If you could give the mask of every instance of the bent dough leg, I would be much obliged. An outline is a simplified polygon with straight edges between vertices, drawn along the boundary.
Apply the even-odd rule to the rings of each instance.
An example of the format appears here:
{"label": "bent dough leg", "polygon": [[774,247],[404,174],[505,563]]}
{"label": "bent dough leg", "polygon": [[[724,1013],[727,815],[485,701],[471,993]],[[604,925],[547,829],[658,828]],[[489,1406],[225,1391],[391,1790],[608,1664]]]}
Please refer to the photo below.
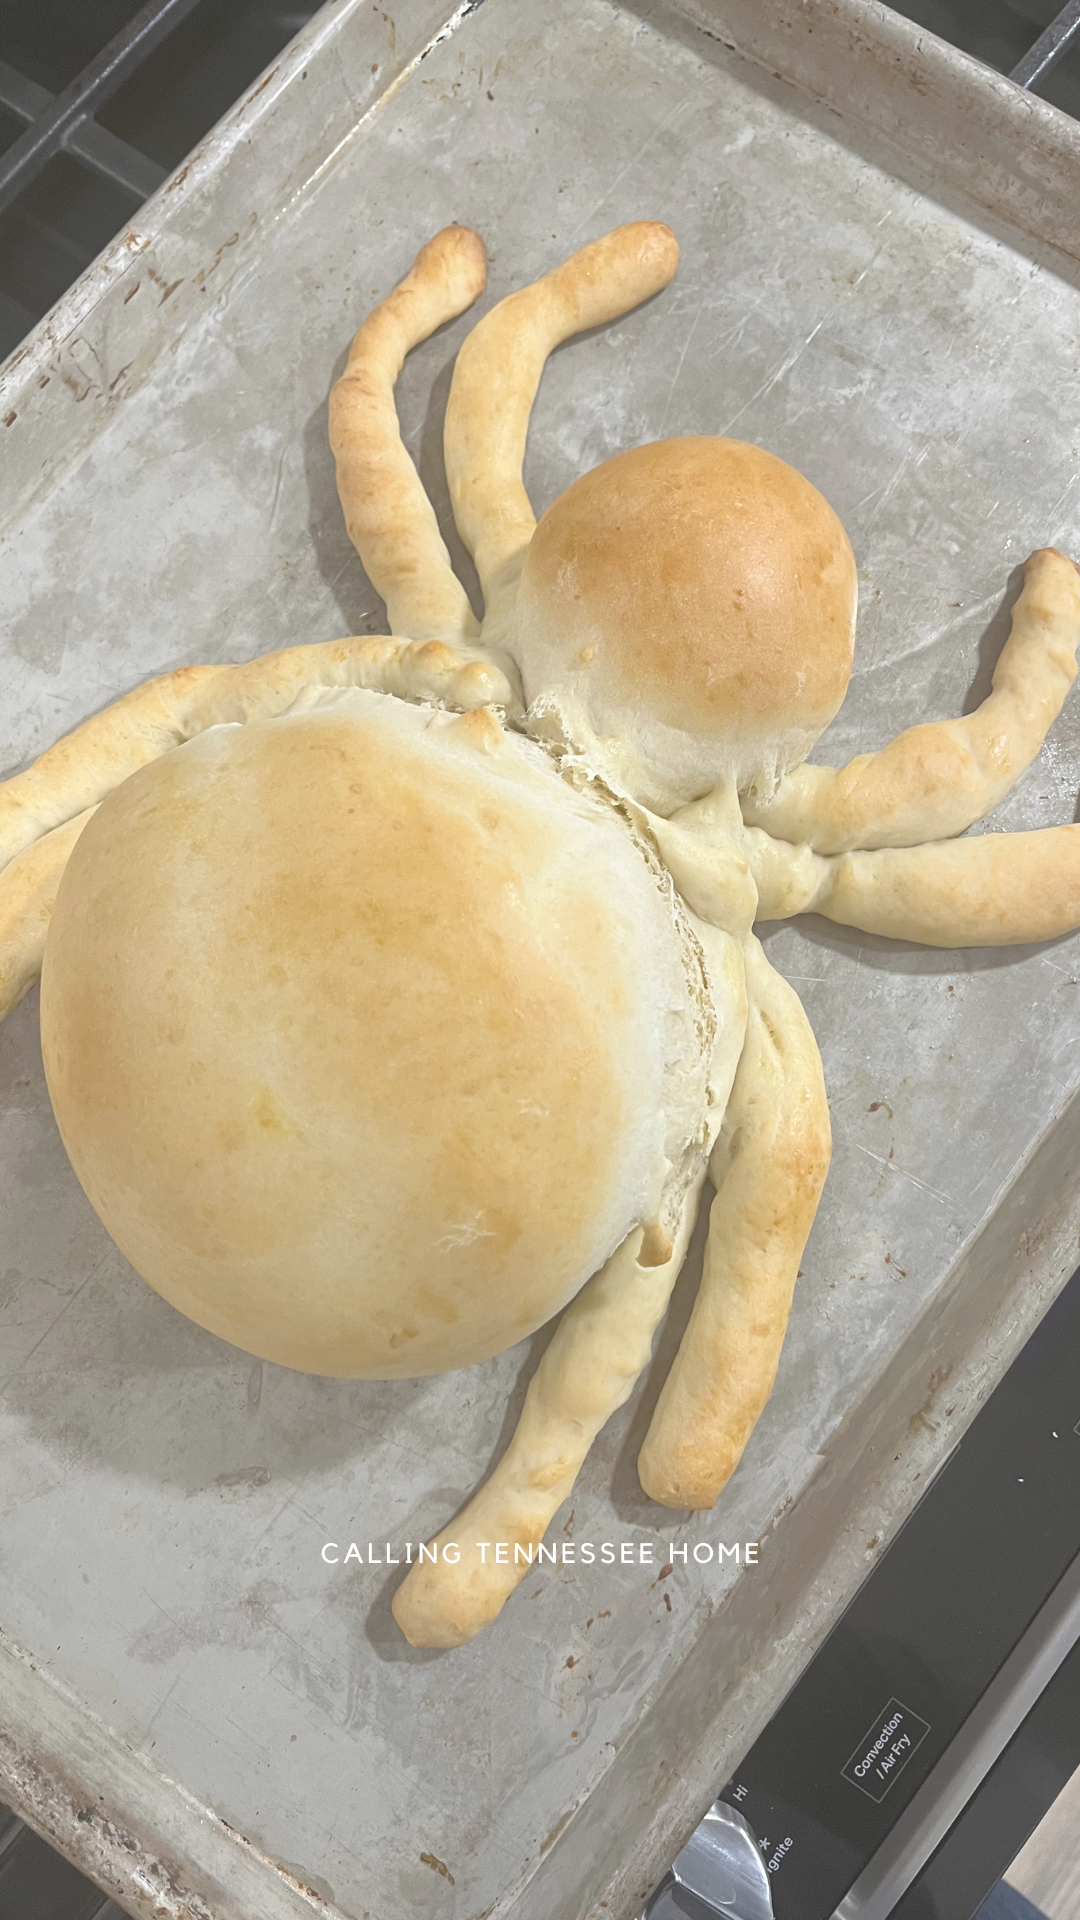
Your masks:
{"label": "bent dough leg", "polygon": [[92,807],[73,820],[34,843],[0,872],[0,1020],[4,1019],[21,1000],[40,974],[46,936],[59,885],[73,846],[96,809]]}
{"label": "bent dough leg", "polygon": [[133,772],[210,727],[282,715],[322,691],[354,686],[465,710],[491,704],[513,707],[514,691],[502,671],[476,648],[456,648],[439,641],[406,641],[385,636],[361,636],[288,648],[237,665],[191,666],[148,680],[61,738],[25,770],[0,784],[0,870],[40,837],[98,803]]}
{"label": "bent dough leg", "polygon": [[[549,1522],[569,1494],[593,1439],[612,1413],[623,1404],[650,1357],[653,1336],[682,1265],[697,1206],[700,1184],[688,1196],[675,1245],[663,1265],[641,1266],[642,1229],[635,1230],[567,1308],[531,1382],[515,1436],[488,1481],[433,1543],[440,1558],[415,1565],[395,1595],[392,1613],[413,1646],[461,1646],[492,1620],[528,1570]],[[442,1559],[443,1548],[456,1546],[461,1556],[455,1564]],[[496,1546],[506,1554],[505,1564],[495,1561]]]}
{"label": "bent dough leg", "polygon": [[1046,548],[1027,559],[1023,589],[1013,609],[1011,633],[994,669],[991,694],[972,715],[909,727],[878,752],[859,756],[842,769],[805,765],[784,777],[772,797],[746,796],[742,807],[747,824],[823,854],[911,845],[957,835],[995,808],[1036,756],[1076,674],[1076,654],[1080,638],[1080,573],[1070,558]]}
{"label": "bent dough leg", "polygon": [[638,1463],[642,1486],[653,1499],[675,1508],[710,1508],[734,1470],[772,1389],[800,1260],[817,1208],[830,1158],[831,1140],[827,1102],[818,1047],[797,994],[770,966],[757,940],[747,941],[747,980],[750,1008],[745,1043],[722,1132],[713,1153],[711,1170],[716,1186],[701,1285],[692,1316],[658,1402]]}
{"label": "bent dough leg", "polygon": [[609,322],[658,292],[672,278],[678,264],[678,245],[669,228],[658,222],[637,222],[620,227],[582,249],[537,282],[506,297],[478,322],[459,351],[446,413],[444,455],[455,520],[463,540],[475,560],[485,602],[484,638],[496,640],[511,605],[536,520],[521,477],[529,419],[546,359],[558,344],[583,330]]}
{"label": "bent dough leg", "polygon": [[1080,824],[1020,833],[988,834],[909,849],[849,854],[829,863],[832,870],[821,898],[814,902],[814,909],[832,920],[870,932],[944,948],[1022,944],[1055,938],[1080,926]]}
{"label": "bent dough leg", "polygon": [[852,853],[828,858],[780,842],[757,830],[748,831],[745,842],[758,889],[760,918],[786,918],[808,910],[865,932],[945,948],[981,947],[1031,943],[1051,939],[1080,927],[1080,824],[1024,832],[987,834],[911,848]]}
{"label": "bent dough leg", "polygon": [[408,352],[477,299],[487,279],[484,244],[471,229],[451,225],[427,243],[398,287],[372,312],[354,337],[347,366],[330,395],[329,436],[336,463],[338,489],[348,533],[372,582],[385,601],[391,632],[417,639],[465,640],[476,636],[477,626],[464,589],[456,579],[429,500],[401,438],[393,391]]}

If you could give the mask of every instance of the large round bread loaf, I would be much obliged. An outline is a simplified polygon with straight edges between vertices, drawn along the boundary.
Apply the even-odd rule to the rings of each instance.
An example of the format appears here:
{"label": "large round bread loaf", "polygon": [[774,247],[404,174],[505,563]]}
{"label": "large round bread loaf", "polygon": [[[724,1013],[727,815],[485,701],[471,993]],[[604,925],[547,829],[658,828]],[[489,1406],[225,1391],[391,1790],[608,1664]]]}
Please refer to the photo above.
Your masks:
{"label": "large round bread loaf", "polygon": [[683,914],[612,807],[570,787],[543,752],[482,713],[460,718],[355,691],[284,719],[215,728],[132,775],[103,804],[71,855],[48,938],[42,981],[42,1043],[53,1107],[72,1163],[103,1223],[139,1272],[174,1305],[214,1332],[269,1360],[325,1374],[384,1377],[442,1370],[480,1360],[527,1335],[565,1303],[637,1223],[654,1217],[664,1180],[691,1152],[704,1107],[711,1015],[703,1010],[701,957]]}

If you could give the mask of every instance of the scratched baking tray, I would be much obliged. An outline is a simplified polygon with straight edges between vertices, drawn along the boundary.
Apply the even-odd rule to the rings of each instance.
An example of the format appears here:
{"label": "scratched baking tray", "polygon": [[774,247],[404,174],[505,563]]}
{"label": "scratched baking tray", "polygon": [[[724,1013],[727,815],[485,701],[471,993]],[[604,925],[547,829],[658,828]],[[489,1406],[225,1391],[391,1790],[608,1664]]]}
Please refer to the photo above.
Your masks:
{"label": "scratched baking tray", "polygon": [[[1076,1259],[1080,1002],[1078,946],[938,954],[808,921],[764,930],[770,958],[799,986],[823,1047],[837,1149],[773,1400],[716,1515],[671,1516],[642,1497],[632,1467],[655,1377],[600,1436],[554,1538],[651,1546],[653,1565],[545,1568],[471,1647],[442,1655],[408,1650],[388,1615],[393,1567],[325,1564],[323,1543],[417,1541],[452,1514],[503,1444],[540,1341],[443,1379],[379,1384],[315,1380],[253,1361],[181,1319],[134,1276],[100,1229],[66,1165],[43,1089],[33,996],[0,1031],[2,1324],[0,1793],[136,1914],[262,1920],[316,1913],[541,1920],[628,1916],[755,1734]],[[710,430],[761,441],[807,472],[843,515],[859,560],[863,608],[853,691],[823,750],[843,756],[982,696],[1024,554],[1047,541],[1080,551],[1080,129],[869,0],[699,0],[680,9],[592,0],[491,0],[450,14],[448,0],[335,0],[8,364],[0,391],[4,464],[0,765],[15,767],[80,718],[154,671],[381,627],[381,613],[342,532],[325,435],[325,398],[353,327],[435,229],[456,218],[478,226],[492,255],[488,304],[620,220],[666,217],[684,244],[679,279],[645,309],[558,352],[545,375],[527,462],[540,506],[584,468],[645,437]],[[1080,779],[1080,697],[1073,697],[1044,752],[988,829],[1071,820]],[[416,353],[400,387],[405,432],[446,521],[438,434],[462,319]],[[761,1539],[759,1567],[694,1565],[692,1547]],[[692,1553],[661,1581],[671,1541]]]}

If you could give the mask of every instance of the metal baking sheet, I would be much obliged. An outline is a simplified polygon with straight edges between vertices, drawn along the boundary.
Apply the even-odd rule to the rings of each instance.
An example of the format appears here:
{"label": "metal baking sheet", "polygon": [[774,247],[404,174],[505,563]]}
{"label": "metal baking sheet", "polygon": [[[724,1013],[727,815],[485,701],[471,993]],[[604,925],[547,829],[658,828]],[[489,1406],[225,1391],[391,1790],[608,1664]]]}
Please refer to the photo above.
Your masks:
{"label": "metal baking sheet", "polygon": [[[452,1654],[411,1652],[389,1619],[393,1567],[325,1564],[323,1543],[417,1541],[444,1523],[504,1443],[540,1341],[443,1379],[373,1385],[312,1379],[252,1361],[181,1319],[135,1277],[103,1233],[66,1166],[41,1077],[34,995],[0,1030],[0,1701],[0,1791],[140,1915],[257,1920],[333,1911],[355,1920],[628,1917],[757,1731],[1077,1257],[1080,944],[948,955],[806,922],[764,930],[769,955],[799,988],[823,1045],[836,1151],[773,1401],[715,1515],[673,1516],[643,1498],[632,1463],[664,1360],[598,1441],[553,1538],[651,1548],[652,1564],[570,1565],[526,1581],[493,1629]],[[684,247],[679,279],[645,309],[558,352],[544,375],[526,474],[541,507],[578,473],[622,447],[667,433],[729,432],[770,446],[809,475],[843,515],[859,559],[862,599],[856,677],[821,757],[874,747],[908,722],[968,707],[986,691],[1019,561],[1046,542],[1080,551],[1080,132],[869,0],[695,0],[684,5],[334,0],[0,374],[1,764],[13,770],[68,726],[154,671],[382,625],[339,519],[324,408],[353,327],[435,229],[456,218],[482,231],[493,262],[484,307],[620,220],[667,218]],[[416,352],[400,385],[404,430],[448,527],[438,441],[452,361],[469,316]],[[1046,749],[986,830],[1071,820],[1080,783],[1080,696],[1073,696]],[[758,1566],[694,1564],[693,1547],[760,1540]]]}

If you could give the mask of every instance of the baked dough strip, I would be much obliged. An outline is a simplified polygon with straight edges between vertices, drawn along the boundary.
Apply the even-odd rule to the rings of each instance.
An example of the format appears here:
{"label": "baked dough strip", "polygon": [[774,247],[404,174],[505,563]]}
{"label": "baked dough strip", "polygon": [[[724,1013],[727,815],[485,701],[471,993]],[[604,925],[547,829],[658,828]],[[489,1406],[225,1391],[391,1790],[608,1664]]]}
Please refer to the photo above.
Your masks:
{"label": "baked dough strip", "polygon": [[1052,548],[1035,552],[1024,565],[1024,587],[1013,608],[1011,632],[993,671],[991,693],[975,712],[964,717],[921,724],[905,730],[879,752],[858,756],[841,769],[806,765],[783,777],[773,797],[743,796],[743,814],[747,824],[823,854],[912,845],[956,836],[993,809],[1035,758],[1075,676],[1080,629],[1080,572],[1072,561]]}
{"label": "baked dough strip", "polygon": [[529,420],[546,360],[555,347],[573,335],[621,316],[666,286],[676,271],[680,252],[673,232],[661,222],[636,222],[621,226],[584,248],[536,282],[506,297],[478,322],[459,350],[445,417],[444,456],[456,525],[476,564],[485,603],[484,636],[491,644],[499,644],[536,521],[521,477]]}
{"label": "baked dough strip", "polygon": [[96,808],[91,807],[73,820],[41,838],[11,861],[0,875],[0,1022],[9,1014],[39,977],[48,927],[61,878],[71,850]]}
{"label": "baked dough strip", "polygon": [[346,369],[330,393],[329,436],[336,463],[338,490],[348,532],[373,585],[385,601],[391,632],[419,639],[470,640],[479,630],[464,588],[455,575],[431,505],[415,467],[402,442],[393,389],[409,351],[474,302],[486,284],[486,257],[483,242],[471,229],[454,224],[426,243],[400,285],[370,314],[353,339]]}
{"label": "baked dough strip", "polygon": [[[671,1258],[661,1266],[638,1265],[644,1231],[636,1229],[565,1309],[528,1389],[520,1420],[510,1445],[483,1486],[431,1545],[440,1558],[415,1564],[393,1598],[393,1616],[413,1646],[461,1646],[492,1621],[536,1559],[536,1550],[557,1510],[568,1497],[596,1434],[627,1397],[651,1357],[652,1341],[683,1263],[700,1191],[700,1181],[688,1199]],[[455,1564],[441,1558],[445,1547],[457,1547],[461,1557]],[[495,1563],[497,1545],[506,1562]]]}
{"label": "baked dough strip", "polygon": [[33,841],[94,806],[131,773],[211,726],[279,716],[321,689],[355,686],[468,711],[486,705],[513,705],[516,697],[501,669],[476,648],[455,649],[440,642],[411,642],[380,636],[351,638],[281,650],[240,665],[186,667],[148,681],[86,721],[45,751],[29,768],[0,785],[0,870]]}
{"label": "baked dough strip", "polygon": [[[440,1558],[415,1564],[395,1595],[392,1612],[412,1645],[451,1647],[467,1642],[495,1617],[523,1577],[537,1564],[536,1550],[559,1506],[567,1499],[596,1434],[627,1397],[650,1359],[653,1338],[683,1264],[705,1177],[705,1159],[720,1127],[742,1050],[745,1029],[746,991],[742,942],[699,922],[694,925],[705,952],[708,970],[732,1016],[719,1023],[710,1071],[708,1108],[701,1167],[687,1189],[667,1258],[654,1265],[656,1240],[638,1226],[566,1308],[529,1386],[518,1426],[507,1450],[483,1486],[431,1545]],[[456,1564],[442,1559],[443,1548],[454,1545],[461,1554]],[[496,1544],[505,1546],[505,1562],[495,1561]]]}
{"label": "baked dough strip", "polygon": [[780,920],[802,912],[817,912],[833,921],[870,933],[942,948],[1002,946],[1046,941],[1080,927],[1080,825],[1072,824],[1025,832],[985,834],[911,848],[817,856],[808,848],[793,848],[757,830],[747,830],[744,842],[759,891],[759,918]]}
{"label": "baked dough strip", "polygon": [[797,995],[769,963],[753,935],[744,944],[749,1012],[745,1041],[723,1126],[711,1157],[710,1172],[716,1188],[698,1297],[678,1352],[663,1387],[637,1464],[641,1483],[650,1498],[679,1509],[710,1508],[735,1469],[773,1386],[803,1248],[812,1226],[830,1160],[831,1134],[822,1068],[816,1041]]}

